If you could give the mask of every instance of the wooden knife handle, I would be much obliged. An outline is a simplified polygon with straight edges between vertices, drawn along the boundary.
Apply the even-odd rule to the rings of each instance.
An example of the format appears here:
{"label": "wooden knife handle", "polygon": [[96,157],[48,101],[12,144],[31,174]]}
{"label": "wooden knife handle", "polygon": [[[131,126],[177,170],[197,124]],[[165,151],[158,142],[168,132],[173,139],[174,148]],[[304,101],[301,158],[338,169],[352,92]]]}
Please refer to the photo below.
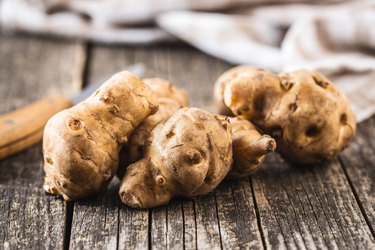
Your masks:
{"label": "wooden knife handle", "polygon": [[73,105],[71,101],[65,97],[61,96],[51,96],[30,104],[0,117],[0,159],[1,159],[21,151],[40,141],[42,139],[44,127],[50,117],[51,117],[56,113]]}

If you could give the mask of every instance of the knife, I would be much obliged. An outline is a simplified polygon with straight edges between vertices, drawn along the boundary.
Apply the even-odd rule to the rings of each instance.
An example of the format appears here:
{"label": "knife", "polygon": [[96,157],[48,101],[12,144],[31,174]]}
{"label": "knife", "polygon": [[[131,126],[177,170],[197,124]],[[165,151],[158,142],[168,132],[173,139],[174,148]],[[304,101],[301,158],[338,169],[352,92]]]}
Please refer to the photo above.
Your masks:
{"label": "knife", "polygon": [[[59,95],[48,96],[48,97],[27,105],[12,112],[0,116],[0,160],[23,150],[37,143],[42,139],[44,127],[50,117],[62,110],[70,107],[84,100],[92,94],[105,81],[100,81],[86,87],[79,93],[71,98]],[[127,70],[140,77],[142,77],[145,71],[143,63],[136,63],[125,68]]]}

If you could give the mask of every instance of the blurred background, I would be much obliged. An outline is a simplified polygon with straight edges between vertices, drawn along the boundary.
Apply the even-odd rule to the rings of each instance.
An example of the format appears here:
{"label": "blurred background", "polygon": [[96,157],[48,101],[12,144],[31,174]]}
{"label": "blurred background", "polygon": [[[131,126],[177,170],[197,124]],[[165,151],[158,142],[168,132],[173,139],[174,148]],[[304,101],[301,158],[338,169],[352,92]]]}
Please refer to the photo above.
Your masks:
{"label": "blurred background", "polygon": [[375,71],[374,49],[375,45],[375,1],[355,1],[333,0],[320,1],[282,0],[172,0],[0,0],[0,23],[3,35],[18,33],[38,34],[44,37],[69,38],[70,41],[88,41],[92,44],[102,44],[130,49],[134,49],[147,46],[163,45],[172,48],[177,44],[185,43],[214,57],[219,58],[232,65],[243,64],[251,64],[277,72],[293,70],[303,68],[318,70],[334,80],[341,90],[347,94],[359,121],[366,119],[375,111]]}

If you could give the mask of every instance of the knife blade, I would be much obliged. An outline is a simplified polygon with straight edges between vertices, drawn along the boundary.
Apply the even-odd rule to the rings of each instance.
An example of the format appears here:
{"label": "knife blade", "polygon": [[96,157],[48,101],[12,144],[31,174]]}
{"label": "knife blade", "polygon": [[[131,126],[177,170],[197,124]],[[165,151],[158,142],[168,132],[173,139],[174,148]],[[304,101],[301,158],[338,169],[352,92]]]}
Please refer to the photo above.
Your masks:
{"label": "knife blade", "polygon": [[[88,86],[71,98],[59,95],[52,95],[5,114],[0,116],[0,160],[19,152],[35,144],[41,140],[43,136],[43,129],[49,118],[59,111],[70,107],[84,100],[98,89],[104,81],[99,81]],[[142,77],[144,73],[144,64],[138,63],[125,67],[125,69],[140,77]]]}

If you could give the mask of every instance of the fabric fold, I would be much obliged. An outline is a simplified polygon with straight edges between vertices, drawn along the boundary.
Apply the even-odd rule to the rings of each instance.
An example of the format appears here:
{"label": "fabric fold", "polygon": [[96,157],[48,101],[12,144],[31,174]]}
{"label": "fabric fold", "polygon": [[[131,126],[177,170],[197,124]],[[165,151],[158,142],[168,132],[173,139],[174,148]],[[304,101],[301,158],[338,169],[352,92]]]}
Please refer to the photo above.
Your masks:
{"label": "fabric fold", "polygon": [[269,69],[275,72],[296,70],[303,68],[317,70],[334,80],[335,84],[346,93],[359,121],[366,119],[375,113],[375,31],[375,0],[359,1],[330,0],[326,1],[292,0],[199,0],[183,0],[179,1],[167,0],[1,0],[0,5],[0,23],[3,30],[55,35],[107,43],[140,44],[162,42],[184,41],[204,52],[234,64],[248,64]]}

